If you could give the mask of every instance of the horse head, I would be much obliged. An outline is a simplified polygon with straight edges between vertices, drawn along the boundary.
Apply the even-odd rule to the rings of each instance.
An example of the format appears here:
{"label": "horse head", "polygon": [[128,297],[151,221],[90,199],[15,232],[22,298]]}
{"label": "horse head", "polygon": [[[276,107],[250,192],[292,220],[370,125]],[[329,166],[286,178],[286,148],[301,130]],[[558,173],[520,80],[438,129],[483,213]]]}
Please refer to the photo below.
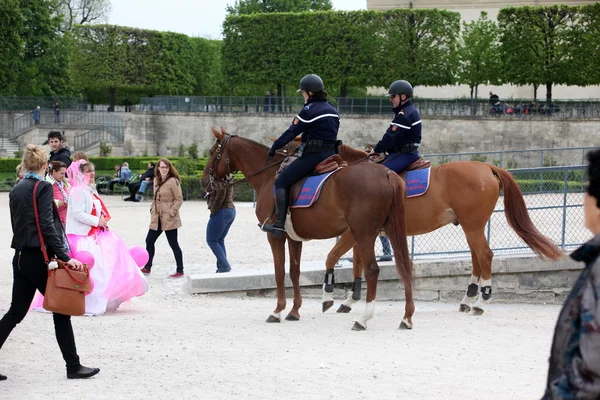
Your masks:
{"label": "horse head", "polygon": [[225,182],[227,176],[238,169],[231,161],[229,143],[232,137],[223,127],[220,131],[213,127],[212,132],[217,142],[209,149],[209,159],[203,172],[201,180],[204,190],[208,192],[214,190]]}

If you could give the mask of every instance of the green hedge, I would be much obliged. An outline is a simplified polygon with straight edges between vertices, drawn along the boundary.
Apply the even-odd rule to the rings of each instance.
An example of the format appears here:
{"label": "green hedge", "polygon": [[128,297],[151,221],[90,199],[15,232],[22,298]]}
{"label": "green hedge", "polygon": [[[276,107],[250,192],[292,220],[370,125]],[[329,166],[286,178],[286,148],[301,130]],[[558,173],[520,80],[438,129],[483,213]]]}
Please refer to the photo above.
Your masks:
{"label": "green hedge", "polygon": [[[541,193],[552,192],[564,192],[564,180],[545,181],[541,181],[538,179],[533,180],[517,180],[520,189],[523,194]],[[568,192],[582,192],[584,189],[585,183],[574,181],[568,181]]]}
{"label": "green hedge", "polygon": [[4,172],[15,173],[16,175],[16,168],[21,162],[21,158],[0,158],[0,172]]}

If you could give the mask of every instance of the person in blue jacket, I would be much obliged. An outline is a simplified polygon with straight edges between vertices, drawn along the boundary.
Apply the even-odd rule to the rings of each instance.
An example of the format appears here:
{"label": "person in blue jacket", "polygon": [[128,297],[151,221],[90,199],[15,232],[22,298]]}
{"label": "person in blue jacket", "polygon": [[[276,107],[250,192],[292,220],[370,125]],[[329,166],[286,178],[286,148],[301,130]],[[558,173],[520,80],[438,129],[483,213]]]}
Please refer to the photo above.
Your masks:
{"label": "person in blue jacket", "polygon": [[369,154],[388,152],[389,156],[382,164],[396,172],[400,173],[420,157],[418,150],[421,142],[421,131],[422,127],[420,114],[412,103],[413,91],[412,85],[408,82],[404,80],[397,80],[391,84],[387,96],[393,104],[394,118],[388,129],[381,139]]}
{"label": "person in blue jacket", "polygon": [[336,144],[339,125],[339,115],[337,109],[327,101],[327,94],[324,90],[324,85],[322,79],[313,73],[303,77],[300,82],[300,89],[296,92],[301,92],[305,101],[303,108],[295,118],[290,126],[273,144],[268,153],[268,159],[272,159],[275,155],[277,150],[289,143],[297,136],[301,134],[301,144],[296,150],[297,159],[290,164],[279,176],[275,182],[276,211],[277,215],[275,223],[262,226],[263,231],[271,233],[278,237],[282,237],[285,232],[284,226],[289,203],[289,188],[296,182],[311,172],[317,164],[336,153]]}

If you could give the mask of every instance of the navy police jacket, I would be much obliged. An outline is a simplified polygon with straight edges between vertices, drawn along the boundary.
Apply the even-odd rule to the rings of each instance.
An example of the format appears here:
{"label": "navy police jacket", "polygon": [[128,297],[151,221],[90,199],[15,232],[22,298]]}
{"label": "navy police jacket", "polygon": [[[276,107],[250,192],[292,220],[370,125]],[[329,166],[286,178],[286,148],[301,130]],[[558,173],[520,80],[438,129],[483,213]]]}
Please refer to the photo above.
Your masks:
{"label": "navy police jacket", "polygon": [[294,119],[290,127],[272,144],[272,149],[279,149],[289,143],[297,136],[303,134],[301,139],[304,144],[308,140],[321,140],[334,144],[337,139],[340,122],[338,112],[335,107],[325,100],[315,100],[306,104],[298,115]]}
{"label": "navy police jacket", "polygon": [[418,145],[421,141],[421,133],[422,127],[420,114],[410,100],[402,105],[393,109],[395,116],[393,121],[382,138],[377,144],[373,150],[377,153],[381,153],[385,152],[392,153],[399,151],[405,145]]}

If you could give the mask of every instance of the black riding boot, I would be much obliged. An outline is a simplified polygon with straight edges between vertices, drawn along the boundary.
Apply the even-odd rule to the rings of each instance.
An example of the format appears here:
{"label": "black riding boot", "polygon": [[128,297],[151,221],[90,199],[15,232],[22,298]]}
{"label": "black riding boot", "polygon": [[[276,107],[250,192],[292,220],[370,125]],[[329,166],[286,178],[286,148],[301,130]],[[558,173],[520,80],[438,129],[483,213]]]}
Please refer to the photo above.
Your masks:
{"label": "black riding boot", "polygon": [[277,237],[282,237],[285,232],[285,219],[287,214],[289,203],[289,199],[288,190],[282,188],[276,189],[275,199],[276,197],[276,220],[274,224],[264,225],[262,228],[263,231],[268,232],[273,234]]}

